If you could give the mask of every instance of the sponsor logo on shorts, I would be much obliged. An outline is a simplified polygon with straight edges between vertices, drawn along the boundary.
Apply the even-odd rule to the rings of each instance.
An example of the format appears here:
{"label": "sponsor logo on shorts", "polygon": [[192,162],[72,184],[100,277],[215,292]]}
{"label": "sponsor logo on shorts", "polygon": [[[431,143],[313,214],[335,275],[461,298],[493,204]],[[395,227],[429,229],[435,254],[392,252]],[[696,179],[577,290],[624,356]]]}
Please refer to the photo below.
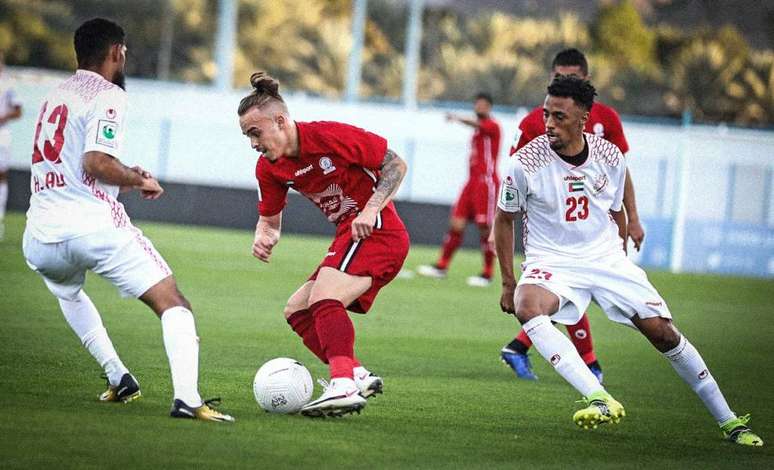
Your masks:
{"label": "sponsor logo on shorts", "polygon": [[701,381],[702,380],[706,379],[709,375],[709,373],[707,369],[703,369],[698,375],[698,377]]}
{"label": "sponsor logo on shorts", "polygon": [[336,168],[330,158],[326,156],[327,157],[324,157],[320,158],[319,163],[320,168],[323,170],[323,174],[326,175],[336,170]]}
{"label": "sponsor logo on shorts", "polygon": [[645,302],[645,305],[653,307],[659,307],[663,306],[663,302],[661,301],[649,301]]}
{"label": "sponsor logo on shorts", "polygon": [[559,354],[555,354],[550,358],[550,362],[552,366],[556,366],[560,361],[561,360],[561,356]]}
{"label": "sponsor logo on shorts", "polygon": [[313,169],[313,165],[311,164],[309,164],[309,165],[295,172],[294,175],[295,176],[297,177],[303,175],[307,173]]}
{"label": "sponsor logo on shorts", "polygon": [[578,329],[574,334],[574,336],[578,339],[585,339],[588,335],[586,330],[584,329]]}
{"label": "sponsor logo on shorts", "polygon": [[336,251],[331,251],[326,253],[325,257],[335,256],[336,255]]}

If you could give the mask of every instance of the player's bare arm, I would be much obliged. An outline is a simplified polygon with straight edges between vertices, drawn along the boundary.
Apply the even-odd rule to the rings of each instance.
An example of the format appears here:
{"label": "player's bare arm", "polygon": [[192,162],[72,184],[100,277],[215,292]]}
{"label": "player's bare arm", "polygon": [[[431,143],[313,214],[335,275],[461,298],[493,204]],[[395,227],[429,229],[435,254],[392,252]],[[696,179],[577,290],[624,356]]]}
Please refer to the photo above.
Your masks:
{"label": "player's bare arm", "polygon": [[0,117],[0,125],[4,124],[13,120],[18,119],[22,116],[22,108],[20,105],[16,105],[6,114]]}
{"label": "player's bare arm", "polygon": [[624,241],[623,246],[624,252],[628,251],[627,250],[626,242],[627,226],[626,214],[623,208],[619,211],[615,211],[611,210],[609,211],[618,228],[619,237]]}
{"label": "player's bare arm", "polygon": [[502,281],[502,292],[500,302],[500,306],[503,312],[515,314],[514,301],[514,295],[516,284],[513,261],[514,251],[514,227],[515,213],[507,212],[498,208],[495,216],[493,229],[495,248],[500,269]]}
{"label": "player's bare arm", "polygon": [[270,259],[273,247],[278,243],[281,231],[281,226],[282,214],[281,212],[272,216],[260,216],[256,227],[252,251],[253,256],[266,263],[268,263]]}
{"label": "player's bare arm", "polygon": [[626,211],[627,223],[627,236],[632,239],[635,249],[639,251],[645,236],[644,230],[640,222],[639,216],[637,211],[635,193],[632,180],[628,168],[626,169],[625,181],[623,203]]}
{"label": "player's bare arm", "polygon": [[156,179],[151,176],[145,176],[151,174],[138,167],[131,168],[124,165],[116,158],[108,154],[97,151],[91,151],[84,154],[83,161],[83,167],[86,172],[101,182],[122,187],[127,187],[141,191],[143,199],[158,199],[164,191]]}
{"label": "player's bare arm", "polygon": [[407,170],[407,166],[404,160],[399,157],[394,151],[388,149],[386,153],[382,164],[380,168],[380,174],[374,194],[370,197],[363,210],[352,222],[352,238],[356,241],[366,238],[371,235],[375,224],[377,215],[390,201],[396,192]]}
{"label": "player's bare arm", "polygon": [[479,121],[476,119],[459,116],[451,113],[447,113],[446,116],[447,121],[456,122],[475,128],[478,128],[480,125]]}

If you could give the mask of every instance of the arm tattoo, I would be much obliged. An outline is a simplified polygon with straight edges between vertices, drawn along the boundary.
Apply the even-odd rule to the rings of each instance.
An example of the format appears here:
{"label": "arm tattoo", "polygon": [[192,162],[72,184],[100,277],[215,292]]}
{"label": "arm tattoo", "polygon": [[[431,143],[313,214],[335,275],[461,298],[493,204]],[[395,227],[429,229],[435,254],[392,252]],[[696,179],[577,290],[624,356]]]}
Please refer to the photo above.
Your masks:
{"label": "arm tattoo", "polygon": [[394,193],[404,176],[405,170],[401,160],[396,153],[389,148],[386,153],[380,170],[380,174],[375,191],[365,206],[380,210],[385,201]]}

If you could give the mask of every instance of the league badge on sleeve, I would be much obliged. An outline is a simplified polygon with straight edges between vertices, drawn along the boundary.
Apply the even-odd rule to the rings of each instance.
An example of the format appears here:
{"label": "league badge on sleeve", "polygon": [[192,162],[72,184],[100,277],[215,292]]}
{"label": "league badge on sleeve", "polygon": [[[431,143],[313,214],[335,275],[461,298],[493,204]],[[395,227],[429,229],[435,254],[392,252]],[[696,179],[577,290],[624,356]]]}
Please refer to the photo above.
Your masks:
{"label": "league badge on sleeve", "polygon": [[117,148],[118,123],[114,121],[103,120],[99,120],[98,125],[96,141],[97,144],[113,148]]}
{"label": "league badge on sleeve", "polygon": [[512,212],[516,212],[520,210],[519,193],[518,189],[515,186],[511,177],[507,176],[502,186],[500,198],[501,206],[507,211]]}

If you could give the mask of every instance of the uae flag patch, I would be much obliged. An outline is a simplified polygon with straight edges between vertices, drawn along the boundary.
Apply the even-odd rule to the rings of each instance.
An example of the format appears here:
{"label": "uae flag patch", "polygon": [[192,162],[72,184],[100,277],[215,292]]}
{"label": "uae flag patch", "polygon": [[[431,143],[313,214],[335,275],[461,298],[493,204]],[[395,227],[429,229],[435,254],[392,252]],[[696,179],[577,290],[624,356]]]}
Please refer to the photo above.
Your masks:
{"label": "uae flag patch", "polygon": [[571,192],[584,191],[584,183],[582,182],[570,182],[569,185],[569,191]]}

